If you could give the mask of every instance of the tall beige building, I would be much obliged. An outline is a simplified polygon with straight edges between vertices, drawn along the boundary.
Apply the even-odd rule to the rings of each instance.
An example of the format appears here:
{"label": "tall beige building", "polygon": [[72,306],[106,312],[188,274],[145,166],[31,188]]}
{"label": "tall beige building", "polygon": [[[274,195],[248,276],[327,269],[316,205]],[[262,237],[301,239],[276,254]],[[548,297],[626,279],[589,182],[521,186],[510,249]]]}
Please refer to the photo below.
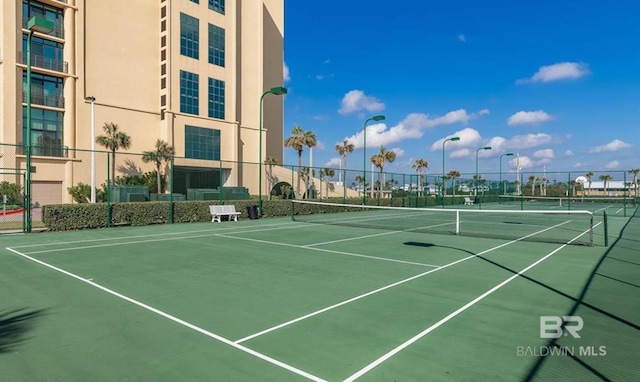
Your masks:
{"label": "tall beige building", "polygon": [[[131,137],[131,148],[118,153],[152,151],[158,138],[168,142],[176,151],[174,188],[176,192],[183,192],[188,188],[214,188],[218,186],[244,186],[257,195],[259,154],[276,157],[282,164],[283,118],[283,97],[269,95],[263,98],[263,150],[259,150],[259,113],[261,95],[270,88],[283,85],[283,50],[284,0],[2,0],[0,11],[0,129],[1,179],[22,184],[24,177],[10,169],[26,169],[23,145],[26,130],[26,54],[29,18],[38,17],[53,21],[56,28],[49,34],[34,33],[31,46],[32,76],[32,176],[32,200],[34,204],[68,203],[72,200],[66,188],[91,181],[91,159],[92,135],[103,134],[102,125],[113,122]],[[118,155],[116,162],[117,176],[137,171],[151,171],[154,167],[141,161],[139,156]],[[108,155],[99,153],[95,158],[96,186],[106,182]],[[253,162],[256,166],[239,166],[235,162]],[[105,149],[94,143],[96,150]],[[92,105],[95,119],[92,125]]]}

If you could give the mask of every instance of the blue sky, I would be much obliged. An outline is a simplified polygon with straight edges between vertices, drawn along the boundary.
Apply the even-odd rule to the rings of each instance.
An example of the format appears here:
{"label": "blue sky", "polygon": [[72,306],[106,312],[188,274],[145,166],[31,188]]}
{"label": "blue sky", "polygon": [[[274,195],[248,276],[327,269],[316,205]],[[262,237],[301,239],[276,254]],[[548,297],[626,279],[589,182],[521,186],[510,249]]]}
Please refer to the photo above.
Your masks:
{"label": "blue sky", "polygon": [[[313,166],[339,168],[339,158],[333,146],[347,138],[357,149],[347,157],[347,168],[357,170],[363,167],[363,123],[372,115],[385,114],[385,123],[369,123],[367,130],[367,157],[378,152],[381,144],[397,153],[396,162],[385,165],[385,172],[415,173],[411,166],[419,157],[429,161],[428,175],[442,173],[442,140],[455,135],[461,136],[460,142],[446,142],[446,169],[469,173],[475,172],[477,148],[488,145],[494,149],[478,153],[480,172],[498,172],[501,153],[517,152],[522,171],[568,171],[579,174],[589,171],[616,172],[640,167],[640,22],[640,1],[509,1],[331,0],[317,1],[285,0],[285,85],[290,90],[285,99],[285,138],[295,125],[314,132],[321,143],[313,151]],[[516,156],[502,159],[503,172],[515,171]],[[284,164],[296,164],[295,150],[285,149]],[[303,164],[308,165],[308,149],[304,149]]]}

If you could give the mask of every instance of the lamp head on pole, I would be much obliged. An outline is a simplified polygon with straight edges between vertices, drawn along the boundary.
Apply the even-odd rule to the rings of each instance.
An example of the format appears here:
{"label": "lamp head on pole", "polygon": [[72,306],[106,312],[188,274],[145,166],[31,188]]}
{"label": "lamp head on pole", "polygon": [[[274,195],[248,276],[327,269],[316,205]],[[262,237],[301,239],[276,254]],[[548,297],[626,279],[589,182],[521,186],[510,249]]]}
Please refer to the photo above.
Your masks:
{"label": "lamp head on pole", "polygon": [[512,156],[515,154],[513,153],[506,153],[502,155],[506,156]]}
{"label": "lamp head on pole", "polygon": [[459,141],[460,139],[460,137],[456,136],[452,137],[451,137],[446,140],[453,141]]}
{"label": "lamp head on pole", "polygon": [[376,115],[370,118],[373,120],[376,121],[381,121],[386,119],[387,118],[383,115]]}
{"label": "lamp head on pole", "polygon": [[486,146],[479,149],[483,150],[490,150],[493,148],[490,146]]}
{"label": "lamp head on pole", "polygon": [[96,98],[92,96],[87,96],[89,97],[85,97],[85,100],[88,102],[95,102]]}
{"label": "lamp head on pole", "polygon": [[287,88],[280,86],[276,87],[273,87],[267,92],[276,95],[280,95],[287,94],[288,90]]}
{"label": "lamp head on pole", "polygon": [[54,22],[38,17],[32,17],[28,22],[27,27],[30,31],[42,33],[47,34],[51,33],[55,28]]}

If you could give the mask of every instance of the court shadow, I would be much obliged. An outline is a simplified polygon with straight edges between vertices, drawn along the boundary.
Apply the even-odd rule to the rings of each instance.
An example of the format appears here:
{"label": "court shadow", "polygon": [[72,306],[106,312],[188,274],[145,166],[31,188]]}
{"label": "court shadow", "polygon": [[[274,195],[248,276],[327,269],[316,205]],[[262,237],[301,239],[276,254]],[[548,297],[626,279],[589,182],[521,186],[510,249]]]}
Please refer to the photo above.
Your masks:
{"label": "court shadow", "polygon": [[430,243],[420,242],[408,241],[410,242],[405,242],[402,244],[406,245],[420,247],[426,247],[424,248],[433,247],[436,245]]}
{"label": "court shadow", "polygon": [[0,354],[9,352],[16,346],[26,340],[26,334],[32,329],[36,322],[45,312],[44,310],[35,310],[18,309],[2,312],[0,312]]}

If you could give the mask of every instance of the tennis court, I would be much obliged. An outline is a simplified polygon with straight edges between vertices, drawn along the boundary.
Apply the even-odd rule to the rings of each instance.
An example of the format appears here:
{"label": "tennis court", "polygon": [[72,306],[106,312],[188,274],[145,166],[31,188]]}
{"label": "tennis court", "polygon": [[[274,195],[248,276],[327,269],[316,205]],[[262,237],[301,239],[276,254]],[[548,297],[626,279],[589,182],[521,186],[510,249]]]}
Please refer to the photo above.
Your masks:
{"label": "tennis court", "polygon": [[[181,380],[268,381],[306,380],[351,381],[525,380],[530,377],[542,380],[571,364],[580,380],[601,380],[601,374],[618,381],[638,373],[627,361],[638,355],[638,286],[630,287],[640,271],[636,247],[603,246],[600,214],[594,219],[594,245],[572,245],[589,233],[577,228],[562,234],[572,236],[564,244],[552,240],[530,241],[524,239],[555,230],[555,220],[544,227],[524,224],[511,232],[511,239],[436,234],[404,227],[386,215],[370,226],[294,221],[289,217],[233,222],[165,225],[0,237],[2,244],[0,275],[0,369],[6,381],[138,380],[169,381]],[[539,364],[542,357],[525,351],[550,347],[549,338],[541,338],[540,316],[572,316],[603,259],[611,248],[622,248],[616,271],[625,272],[625,283],[614,282],[599,292],[610,305],[593,317],[584,312],[584,331],[596,334],[573,339],[577,346],[606,346],[607,356],[581,355],[582,366],[569,358],[553,357],[551,366]],[[614,240],[627,227],[628,217],[609,218],[608,233]],[[607,320],[627,314],[623,327],[612,333]],[[423,226],[429,226],[430,215],[423,215]],[[512,221],[493,229],[510,229]],[[355,221],[367,221],[354,212]],[[625,312],[614,312],[621,305]]]}

